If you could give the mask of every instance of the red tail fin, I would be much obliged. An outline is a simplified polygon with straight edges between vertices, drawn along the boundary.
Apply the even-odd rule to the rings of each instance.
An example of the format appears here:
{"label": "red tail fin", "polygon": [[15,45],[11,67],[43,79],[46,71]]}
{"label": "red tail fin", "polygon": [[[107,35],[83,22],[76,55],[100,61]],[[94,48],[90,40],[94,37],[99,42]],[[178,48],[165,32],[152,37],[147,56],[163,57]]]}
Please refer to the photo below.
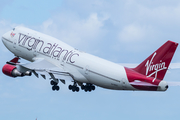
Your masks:
{"label": "red tail fin", "polygon": [[136,71],[144,75],[151,77],[153,77],[158,79],[163,80],[163,79],[165,75],[169,65],[171,61],[176,49],[178,45],[179,44],[171,41],[168,41],[164,44],[152,54],[145,60],[135,68],[133,69]]}

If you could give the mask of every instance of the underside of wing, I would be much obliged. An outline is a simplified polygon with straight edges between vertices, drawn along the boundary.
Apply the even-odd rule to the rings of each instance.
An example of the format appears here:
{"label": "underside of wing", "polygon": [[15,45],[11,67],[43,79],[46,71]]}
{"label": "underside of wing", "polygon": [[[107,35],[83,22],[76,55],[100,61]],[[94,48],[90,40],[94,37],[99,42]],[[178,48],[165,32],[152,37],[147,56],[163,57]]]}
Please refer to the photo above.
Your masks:
{"label": "underside of wing", "polygon": [[33,72],[36,77],[39,77],[39,73],[45,80],[47,77],[51,77],[49,78],[52,79],[57,82],[58,79],[62,81],[64,83],[65,83],[64,80],[73,80],[72,75],[67,71],[66,71],[62,68],[55,65],[51,63],[46,60],[42,59],[37,59],[37,60],[31,63],[24,64],[20,64],[22,70],[24,68],[29,70]]}

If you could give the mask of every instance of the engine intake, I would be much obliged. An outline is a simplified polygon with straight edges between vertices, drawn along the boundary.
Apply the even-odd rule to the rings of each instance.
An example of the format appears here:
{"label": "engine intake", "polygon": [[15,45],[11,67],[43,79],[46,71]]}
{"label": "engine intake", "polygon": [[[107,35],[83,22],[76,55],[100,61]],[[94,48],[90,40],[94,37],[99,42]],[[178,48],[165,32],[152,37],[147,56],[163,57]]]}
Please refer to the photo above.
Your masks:
{"label": "engine intake", "polygon": [[12,77],[16,77],[20,76],[21,77],[25,75],[25,74],[22,73],[17,70],[17,67],[9,64],[5,64],[2,69],[2,72],[6,75]]}

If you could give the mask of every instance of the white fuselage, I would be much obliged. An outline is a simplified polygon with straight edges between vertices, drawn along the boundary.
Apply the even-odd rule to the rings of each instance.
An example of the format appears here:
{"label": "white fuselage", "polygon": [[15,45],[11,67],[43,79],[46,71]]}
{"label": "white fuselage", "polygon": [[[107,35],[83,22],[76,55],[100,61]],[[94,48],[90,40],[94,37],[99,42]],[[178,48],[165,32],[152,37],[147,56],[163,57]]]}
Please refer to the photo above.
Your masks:
{"label": "white fuselage", "polygon": [[[120,65],[114,63],[100,58],[77,50],[59,40],[49,36],[30,29],[22,27],[16,27],[15,30],[10,31],[3,35],[7,37],[2,37],[3,42],[8,49],[17,56],[21,57],[32,62],[37,58],[43,58],[50,62],[51,63],[57,66],[69,71],[72,75],[74,80],[81,83],[91,83],[104,88],[119,90],[136,90],[135,88],[130,85],[128,81],[126,72],[124,67]],[[12,34],[11,36],[9,35]]]}

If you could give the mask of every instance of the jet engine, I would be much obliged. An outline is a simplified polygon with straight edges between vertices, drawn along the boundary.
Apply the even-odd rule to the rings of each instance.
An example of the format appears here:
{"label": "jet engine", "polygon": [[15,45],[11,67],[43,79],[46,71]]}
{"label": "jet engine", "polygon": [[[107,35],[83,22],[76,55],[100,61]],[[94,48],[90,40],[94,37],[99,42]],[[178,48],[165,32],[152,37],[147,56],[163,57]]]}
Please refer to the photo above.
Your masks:
{"label": "jet engine", "polygon": [[17,68],[17,67],[9,64],[5,64],[2,69],[2,72],[6,75],[12,77],[22,77],[26,75],[29,76],[31,76],[31,72],[27,71],[24,73],[20,72]]}

